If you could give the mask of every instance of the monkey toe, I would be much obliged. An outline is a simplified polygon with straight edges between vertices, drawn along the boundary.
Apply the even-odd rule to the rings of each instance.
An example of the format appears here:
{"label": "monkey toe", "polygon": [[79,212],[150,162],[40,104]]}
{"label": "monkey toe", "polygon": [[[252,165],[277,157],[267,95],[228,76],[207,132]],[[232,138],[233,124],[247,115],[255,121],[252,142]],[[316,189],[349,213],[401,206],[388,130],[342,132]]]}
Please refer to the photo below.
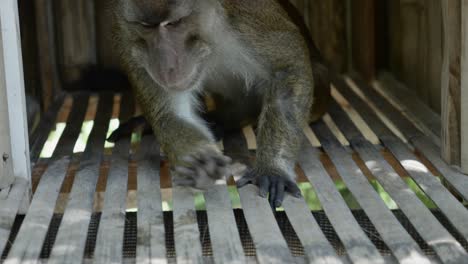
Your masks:
{"label": "monkey toe", "polygon": [[302,197],[301,192],[299,188],[295,182],[288,177],[281,176],[273,174],[263,173],[260,174],[254,170],[249,170],[237,183],[238,188],[242,188],[244,186],[248,184],[254,184],[258,186],[259,190],[259,195],[264,198],[268,198],[270,204],[273,209],[281,206],[283,202],[286,192],[297,198]]}

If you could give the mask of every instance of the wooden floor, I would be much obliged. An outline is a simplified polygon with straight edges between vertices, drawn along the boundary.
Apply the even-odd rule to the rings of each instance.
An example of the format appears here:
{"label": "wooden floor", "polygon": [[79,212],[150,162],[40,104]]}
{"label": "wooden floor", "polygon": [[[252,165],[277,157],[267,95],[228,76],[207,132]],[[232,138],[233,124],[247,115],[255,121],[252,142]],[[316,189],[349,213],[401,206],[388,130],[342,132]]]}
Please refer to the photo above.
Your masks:
{"label": "wooden floor", "polygon": [[[284,203],[285,220],[291,228],[286,232],[266,200],[257,196],[257,187],[249,186],[238,190],[241,202],[243,219],[249,232],[242,231],[233,210],[227,185],[232,184],[234,179],[228,179],[204,194],[210,249],[210,254],[205,253],[205,232],[201,233],[194,202],[195,192],[179,187],[171,188],[167,165],[153,149],[160,149],[153,137],[147,136],[133,145],[129,139],[120,141],[110,150],[103,149],[110,118],[128,119],[138,111],[128,95],[78,93],[64,96],[44,119],[39,132],[31,137],[31,156],[34,163],[33,198],[25,216],[20,215],[23,195],[28,189],[28,183],[19,181],[0,197],[0,252],[4,254],[3,263],[167,263],[365,263],[468,263],[468,210],[461,201],[468,200],[468,177],[447,165],[439,157],[437,117],[412,97],[400,90],[397,97],[389,86],[385,95],[379,92],[380,83],[371,86],[349,78],[334,82],[333,95],[335,99],[326,118],[305,129],[305,139],[298,163],[299,180],[311,182],[332,231],[344,250],[339,252],[322,225],[318,223],[317,212],[312,213],[306,201],[287,196]],[[249,165],[256,146],[253,129],[247,128],[224,137],[222,143],[225,153],[240,162]],[[129,203],[136,203],[136,252],[134,258],[124,257],[123,249],[127,243],[124,234],[129,223],[127,208]],[[363,214],[372,226],[373,232],[364,227],[336,187],[334,180],[342,180],[357,202]],[[57,122],[67,123],[51,158],[38,158],[50,132]],[[72,154],[84,120],[94,120],[94,125],[83,153]],[[397,205],[405,223],[387,205],[369,181],[376,179]],[[437,207],[430,210],[409,186],[403,177],[411,177]],[[168,193],[173,205],[171,230],[167,229],[168,221],[162,206],[162,197]],[[58,228],[46,260],[41,254],[52,227]],[[100,218],[95,237],[88,237],[91,222],[98,210]],[[295,236],[303,254],[296,254],[287,236]],[[169,254],[167,237],[169,231],[173,236],[175,255]],[[253,244],[254,254],[247,254],[245,246],[245,232]],[[92,258],[84,254],[90,238],[94,243]],[[383,254],[374,237],[381,239],[389,254]],[[59,213],[60,221],[53,221]],[[434,254],[426,254],[428,247]]]}

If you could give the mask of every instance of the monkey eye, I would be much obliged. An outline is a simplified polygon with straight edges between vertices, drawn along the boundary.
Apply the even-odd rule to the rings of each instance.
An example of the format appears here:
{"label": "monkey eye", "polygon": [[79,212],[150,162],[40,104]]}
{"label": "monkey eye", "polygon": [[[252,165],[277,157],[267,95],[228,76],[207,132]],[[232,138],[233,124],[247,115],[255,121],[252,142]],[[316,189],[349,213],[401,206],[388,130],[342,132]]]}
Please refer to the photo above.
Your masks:
{"label": "monkey eye", "polygon": [[157,26],[157,25],[150,23],[142,21],[138,21],[137,23],[143,27],[148,28],[153,28]]}
{"label": "monkey eye", "polygon": [[179,19],[169,22],[166,23],[167,26],[171,26],[173,27],[179,25],[182,21],[184,19],[180,18]]}

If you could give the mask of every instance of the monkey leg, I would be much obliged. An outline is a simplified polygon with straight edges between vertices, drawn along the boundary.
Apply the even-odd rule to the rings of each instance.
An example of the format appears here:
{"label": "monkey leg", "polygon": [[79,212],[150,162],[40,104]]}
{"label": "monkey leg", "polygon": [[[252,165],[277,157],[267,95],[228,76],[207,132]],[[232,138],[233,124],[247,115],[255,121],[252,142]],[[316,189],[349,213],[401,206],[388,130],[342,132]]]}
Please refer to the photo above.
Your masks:
{"label": "monkey leg", "polygon": [[239,188],[251,183],[258,186],[260,196],[266,197],[269,192],[269,202],[273,208],[281,206],[286,192],[296,197],[301,196],[301,193],[295,181],[295,165],[301,142],[302,134],[302,129],[309,117],[310,101],[312,91],[307,88],[309,82],[305,79],[298,78],[293,71],[279,74],[280,79],[273,83],[269,93],[265,97],[258,125],[257,142],[258,147],[256,157],[256,162],[253,168],[246,173],[237,183]]}

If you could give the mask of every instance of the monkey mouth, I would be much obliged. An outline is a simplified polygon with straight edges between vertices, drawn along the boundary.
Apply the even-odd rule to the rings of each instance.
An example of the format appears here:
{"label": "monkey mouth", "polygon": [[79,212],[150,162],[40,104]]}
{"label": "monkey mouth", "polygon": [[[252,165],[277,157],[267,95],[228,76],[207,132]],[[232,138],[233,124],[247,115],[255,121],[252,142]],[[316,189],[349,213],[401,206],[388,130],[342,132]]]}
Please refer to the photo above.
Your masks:
{"label": "monkey mouth", "polygon": [[180,92],[183,91],[190,90],[196,87],[198,82],[199,82],[200,76],[198,66],[195,66],[191,72],[184,78],[172,84],[167,85],[166,87],[168,90]]}

